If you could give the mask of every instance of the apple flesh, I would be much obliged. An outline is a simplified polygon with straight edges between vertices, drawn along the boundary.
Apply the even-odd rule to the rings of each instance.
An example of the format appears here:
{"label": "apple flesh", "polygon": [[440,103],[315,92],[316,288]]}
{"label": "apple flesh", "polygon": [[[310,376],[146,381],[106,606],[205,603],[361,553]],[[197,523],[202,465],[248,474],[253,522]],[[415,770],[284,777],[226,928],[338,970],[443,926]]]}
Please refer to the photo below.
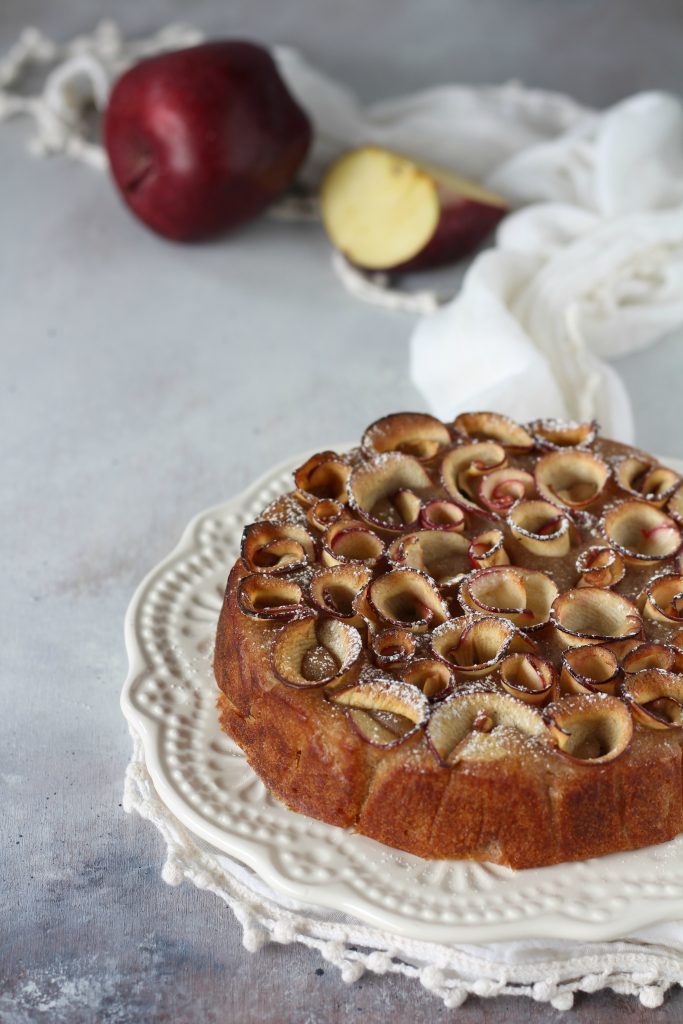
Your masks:
{"label": "apple flesh", "polygon": [[332,243],[352,263],[362,269],[380,271],[409,271],[425,269],[457,260],[471,253],[507,213],[505,199],[475,183],[445,170],[417,163],[403,156],[375,146],[365,146],[342,155],[330,167],[323,182],[321,198],[323,223]]}
{"label": "apple flesh", "polygon": [[113,177],[126,204],[151,229],[172,240],[192,240],[223,232],[255,217],[289,186],[306,154],[311,140],[311,125],[306,115],[290,95],[269,52],[256,44],[224,40],[147,58],[124,74],[114,86],[105,115],[104,138]]}

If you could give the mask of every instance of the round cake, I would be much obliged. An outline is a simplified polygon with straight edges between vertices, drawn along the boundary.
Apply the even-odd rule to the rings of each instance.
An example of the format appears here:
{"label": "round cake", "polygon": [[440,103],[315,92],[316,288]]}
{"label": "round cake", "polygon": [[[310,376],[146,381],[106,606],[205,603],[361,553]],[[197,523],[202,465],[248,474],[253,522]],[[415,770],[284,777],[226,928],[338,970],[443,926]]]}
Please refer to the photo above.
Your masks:
{"label": "round cake", "polygon": [[683,831],[682,743],[683,709],[683,484],[679,476],[646,453],[598,436],[596,424],[538,421],[522,425],[496,413],[464,413],[448,425],[424,413],[398,413],[374,422],[353,451],[317,453],[294,473],[294,490],[273,502],[244,532],[240,557],[229,575],[216,638],[215,665],[221,722],[270,791],[292,809],[426,858],[475,858],[523,869],[662,843]]}

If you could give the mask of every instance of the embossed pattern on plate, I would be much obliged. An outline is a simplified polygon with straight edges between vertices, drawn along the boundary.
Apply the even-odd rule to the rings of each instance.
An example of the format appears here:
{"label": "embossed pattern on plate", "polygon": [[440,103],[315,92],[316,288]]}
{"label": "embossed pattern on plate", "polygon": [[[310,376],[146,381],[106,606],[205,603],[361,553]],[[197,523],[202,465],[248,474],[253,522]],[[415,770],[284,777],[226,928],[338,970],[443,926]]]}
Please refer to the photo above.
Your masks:
{"label": "embossed pattern on plate", "polygon": [[[292,812],[272,797],[249,767],[240,750],[220,731],[215,706],[217,692],[211,665],[214,635],[227,574],[237,555],[242,529],[277,495],[291,488],[291,471],[305,459],[305,455],[278,466],[237,498],[200,514],[189,524],[177,548],[141,583],[129,607],[125,628],[130,670],[120,699],[125,716],[143,739],[146,762],[160,797],[185,826],[218,849],[248,865],[275,890],[303,902],[349,913],[366,922],[421,940],[440,942],[487,942],[547,935],[588,941],[617,938],[645,926],[683,917],[683,836],[659,847],[517,873],[500,866],[460,861],[427,861],[393,850],[366,838]],[[683,474],[683,463],[665,462]]]}

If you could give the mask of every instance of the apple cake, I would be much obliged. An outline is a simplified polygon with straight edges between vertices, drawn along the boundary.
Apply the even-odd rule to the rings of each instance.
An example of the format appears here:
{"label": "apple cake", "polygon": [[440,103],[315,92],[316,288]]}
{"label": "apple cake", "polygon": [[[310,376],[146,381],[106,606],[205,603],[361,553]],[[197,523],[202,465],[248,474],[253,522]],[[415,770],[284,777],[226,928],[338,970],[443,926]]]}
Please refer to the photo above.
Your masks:
{"label": "apple cake", "polygon": [[244,531],[240,556],[229,575],[216,638],[215,665],[221,723],[271,792],[292,809],[426,858],[475,858],[523,868],[591,857],[668,841],[683,830],[682,747],[683,703],[683,483],[677,474],[644,452],[601,437],[595,424],[539,421],[521,425],[497,413],[463,413],[448,425],[423,413],[394,413],[372,424],[351,452],[322,451],[295,471],[292,491],[274,501]]}

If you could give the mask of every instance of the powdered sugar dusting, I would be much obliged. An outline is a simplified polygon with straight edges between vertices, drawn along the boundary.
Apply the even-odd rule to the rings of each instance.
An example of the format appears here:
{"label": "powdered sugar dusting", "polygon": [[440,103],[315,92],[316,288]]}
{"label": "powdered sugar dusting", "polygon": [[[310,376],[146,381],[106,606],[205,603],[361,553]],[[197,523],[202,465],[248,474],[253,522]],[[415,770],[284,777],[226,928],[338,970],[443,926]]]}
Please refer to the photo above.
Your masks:
{"label": "powdered sugar dusting", "polygon": [[[338,458],[362,474],[363,487],[371,502],[368,509],[356,499],[352,475],[342,518],[377,536],[384,549],[416,529],[414,522],[406,523],[401,514],[408,506],[422,508],[431,500],[452,500],[442,485],[441,462],[455,448],[463,450],[478,438],[445,426],[440,434],[431,417],[416,416],[416,422],[440,439],[432,455],[419,459],[409,454],[411,413],[403,415],[398,426],[395,420],[380,420],[365,437],[365,451],[359,447]],[[403,679],[406,669],[417,660],[434,657],[431,640],[434,629],[444,620],[425,607],[423,616],[399,624],[411,631],[413,643],[397,653],[395,660],[381,666],[374,661],[372,637],[397,623],[384,617],[392,602],[377,604],[367,600],[369,586],[358,592],[350,613],[358,631],[352,645],[355,685],[392,693],[394,700],[415,712],[424,707],[426,717],[439,703],[449,705],[470,694],[505,693],[499,670],[500,660],[510,649],[527,649],[554,665],[558,679],[561,673],[563,641],[552,622],[526,633],[502,613],[497,616],[512,627],[513,638],[499,657],[483,663],[476,679],[449,661],[455,688],[445,701],[438,697],[428,700],[419,688]],[[464,480],[474,502],[464,505],[463,539],[471,544],[483,529],[499,529],[502,538],[496,554],[514,564],[546,575],[569,600],[582,577],[577,561],[590,547],[611,545],[605,531],[605,515],[634,497],[629,489],[620,487],[617,472],[608,473],[605,483],[586,507],[574,508],[552,502],[560,525],[542,537],[551,542],[570,534],[570,551],[561,557],[548,557],[526,547],[525,540],[539,539],[537,533],[516,522],[514,534],[510,526],[515,504],[506,517],[477,504],[478,480],[501,465],[487,466],[465,460],[457,465],[458,489]],[[534,474],[537,462],[552,452],[582,451],[576,465],[586,464],[585,452],[592,452],[615,470],[626,458],[648,456],[598,436],[597,425],[547,419],[524,425],[535,444],[527,451],[505,449],[504,466]],[[308,584],[316,572],[335,563],[334,547],[324,542],[330,526],[311,524],[306,495],[292,491],[270,504],[262,516],[277,525],[303,527],[311,534],[316,557],[308,567],[296,566],[287,577],[301,584],[305,594],[303,613],[325,618],[325,609],[311,600]],[[638,559],[628,559],[624,576],[610,587],[614,593],[634,603],[634,621],[641,621],[636,608],[651,577],[679,569],[673,555],[652,567],[638,564]],[[464,626],[481,616],[459,600],[457,588],[439,583],[422,568],[409,570],[424,581],[440,598],[447,621],[461,618]],[[644,617],[637,641],[667,643],[681,624]],[[339,665],[339,654],[328,648],[324,640],[306,655],[309,671],[321,679],[329,675],[332,661]],[[372,582],[393,572],[400,587],[400,572],[384,554],[378,559],[354,559],[354,563],[366,567]],[[519,743],[540,749],[537,737],[518,735],[512,740],[509,727],[495,729],[500,749],[519,749]],[[397,437],[402,447],[372,455],[370,439],[380,447]],[[271,645],[280,627],[265,629],[261,637],[265,649]],[[477,567],[473,561],[458,577],[466,580]],[[524,500],[546,500],[541,493],[524,494]],[[482,440],[505,446],[505,440],[483,435]],[[604,695],[585,693],[587,706]],[[397,466],[406,468],[396,475],[396,492],[390,487]],[[478,750],[484,741],[474,736],[471,749]],[[554,696],[560,703],[566,698],[561,686]],[[523,437],[511,425],[510,438]],[[415,439],[416,451],[424,439],[424,433]],[[508,700],[519,701],[520,697],[506,695]],[[515,606],[515,615],[524,613]]]}

